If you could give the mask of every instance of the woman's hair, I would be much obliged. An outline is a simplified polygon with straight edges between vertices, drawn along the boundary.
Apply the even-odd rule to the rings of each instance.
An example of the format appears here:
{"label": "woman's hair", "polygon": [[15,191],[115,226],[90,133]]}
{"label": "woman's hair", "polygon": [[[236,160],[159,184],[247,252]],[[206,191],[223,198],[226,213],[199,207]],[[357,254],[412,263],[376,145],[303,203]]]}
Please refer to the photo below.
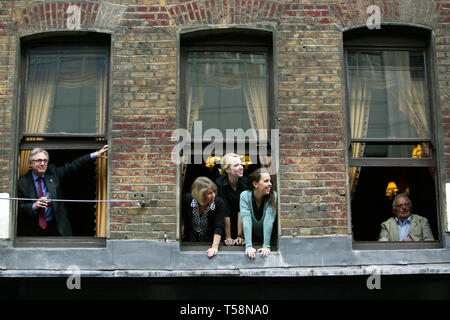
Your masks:
{"label": "woman's hair", "polygon": [[201,177],[196,178],[192,184],[191,187],[191,194],[194,199],[201,205],[203,206],[204,204],[204,197],[207,190],[212,189],[217,193],[217,188],[214,182],[209,179],[209,178],[203,176],[199,176]]}
{"label": "woman's hair", "polygon": [[[249,175],[247,179],[248,179],[248,189],[252,191],[253,192],[255,188],[253,184],[253,182],[259,182],[262,174],[266,173],[270,175],[272,180],[272,175],[271,177],[270,172],[267,168],[258,168]],[[276,208],[274,191],[272,186],[269,194],[264,197],[264,202],[269,202],[272,207],[273,211],[276,212]]]}
{"label": "woman's hair", "polygon": [[240,158],[240,156],[234,153],[228,153],[222,157],[221,162],[221,167],[219,170],[219,174],[221,175],[225,175],[227,174],[226,170],[231,166],[232,162],[231,163],[232,158]]}
{"label": "woman's hair", "polygon": [[32,163],[31,162],[38,153],[44,153],[46,156],[48,161],[49,159],[49,155],[47,151],[43,149],[39,148],[34,148],[30,153],[28,159],[28,163]]}

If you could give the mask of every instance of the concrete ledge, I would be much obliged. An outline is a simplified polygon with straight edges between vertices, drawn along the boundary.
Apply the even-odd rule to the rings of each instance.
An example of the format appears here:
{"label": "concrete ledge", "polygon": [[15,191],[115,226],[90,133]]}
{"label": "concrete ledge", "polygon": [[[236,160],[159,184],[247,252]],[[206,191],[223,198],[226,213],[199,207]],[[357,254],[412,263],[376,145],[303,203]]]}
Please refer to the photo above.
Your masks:
{"label": "concrete ledge", "polygon": [[[437,264],[435,265],[410,265],[406,266],[388,265],[377,265],[354,267],[340,267],[286,268],[248,269],[220,270],[210,270],[206,269],[192,270],[86,270],[80,269],[80,276],[92,278],[172,278],[199,277],[313,277],[336,276],[356,276],[385,275],[450,275],[450,264]],[[0,270],[0,277],[11,278],[34,278],[57,277],[68,277],[73,275],[73,271],[67,269],[53,270]]]}
{"label": "concrete ledge", "polygon": [[106,247],[52,247],[14,247],[12,241],[0,241],[0,277],[53,277],[68,276],[73,273],[73,266],[80,270],[80,275],[87,277],[152,277],[157,278],[180,277],[300,277],[323,276],[349,276],[378,274],[395,275],[420,274],[450,274],[450,249],[445,247],[436,249],[359,250],[353,250],[351,236],[336,236],[330,237],[282,238],[278,241],[278,251],[273,251],[266,259],[259,256],[252,260],[246,256],[242,247],[238,250],[221,250],[214,258],[208,258],[204,249],[183,251],[178,242],[134,240],[106,240]]}

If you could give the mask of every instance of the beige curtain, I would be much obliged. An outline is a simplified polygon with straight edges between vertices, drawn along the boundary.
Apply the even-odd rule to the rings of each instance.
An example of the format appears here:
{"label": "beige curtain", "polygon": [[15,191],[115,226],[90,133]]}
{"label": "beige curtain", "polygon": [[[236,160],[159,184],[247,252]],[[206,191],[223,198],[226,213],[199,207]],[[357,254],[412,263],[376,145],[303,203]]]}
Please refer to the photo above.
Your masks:
{"label": "beige curtain", "polygon": [[97,133],[101,134],[105,132],[105,127],[104,125],[106,117],[106,107],[107,91],[107,87],[106,70],[102,69],[97,70],[98,78],[98,82],[97,106]]}
{"label": "beige curtain", "polygon": [[56,87],[56,78],[58,66],[58,63],[50,59],[45,59],[39,58],[39,61],[32,61],[29,68],[27,83],[26,102],[26,112],[25,133],[45,133],[47,130],[47,124],[50,118],[51,110]]}
{"label": "beige curtain", "polygon": [[[243,76],[242,86],[243,88],[248,112],[252,128],[256,130],[261,129],[268,129],[268,103],[267,80],[267,70],[265,66],[260,64],[245,64],[245,72]],[[258,137],[263,140],[267,140],[268,138],[267,133],[266,136]]]}
{"label": "beige curtain", "polygon": [[[351,132],[352,138],[365,138],[367,134],[369,112],[370,112],[371,91],[369,85],[369,81],[362,71],[356,75],[349,77],[349,86],[350,92],[349,96],[350,102],[350,112]],[[350,167],[349,171],[350,183],[350,188],[351,192],[354,192],[356,187],[360,171],[360,167]],[[364,143],[352,143],[352,158],[361,158],[364,153]]]}
{"label": "beige curtain", "polygon": [[[372,86],[376,79],[375,66],[376,62],[372,60],[370,56],[362,53],[356,53],[356,63],[350,68],[349,66],[348,77],[349,101],[351,134],[352,138],[363,138],[367,137],[368,123],[369,119],[370,107],[372,96]],[[361,168],[359,167],[350,167],[349,171],[350,187],[351,193],[355,192]],[[352,143],[352,158],[358,158],[363,157],[365,145],[364,143]]]}
{"label": "beige curtain", "polygon": [[19,177],[20,177],[26,174],[29,170],[29,166],[28,159],[31,152],[31,150],[21,150],[20,154],[19,163],[20,161],[19,168]]}
{"label": "beige curtain", "polygon": [[[246,105],[250,120],[251,127],[259,132],[258,138],[262,141],[269,141],[268,130],[268,85],[267,81],[268,77],[268,71],[265,64],[245,64],[245,69],[244,80],[242,84],[246,101]],[[271,161],[271,157],[266,154],[257,154],[261,165],[270,169],[272,165]]]}
{"label": "beige curtain", "polygon": [[[107,160],[103,158],[97,158],[96,163],[96,171],[97,187],[96,185],[97,193],[97,200],[107,200]],[[96,237],[106,237],[107,215],[107,203],[103,202],[98,202],[96,205]]]}
{"label": "beige curtain", "polygon": [[[97,73],[99,80],[99,87],[97,97],[97,115],[98,133],[105,133],[104,123],[106,116],[105,112],[106,108],[106,103],[107,83],[106,74],[104,69],[98,69]],[[98,158],[96,161],[96,180],[97,200],[107,200],[107,159],[103,158]],[[96,206],[96,237],[107,237],[107,203],[103,202],[99,202]],[[107,156],[106,152],[105,156]]]}

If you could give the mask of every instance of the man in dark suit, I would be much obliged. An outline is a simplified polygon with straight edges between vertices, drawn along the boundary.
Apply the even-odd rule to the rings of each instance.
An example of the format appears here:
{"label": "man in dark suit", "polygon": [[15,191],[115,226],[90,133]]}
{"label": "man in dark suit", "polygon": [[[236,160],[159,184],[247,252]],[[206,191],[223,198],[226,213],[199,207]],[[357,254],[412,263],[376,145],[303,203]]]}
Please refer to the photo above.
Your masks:
{"label": "man in dark suit", "polygon": [[76,172],[76,171],[99,157],[108,150],[108,146],[106,145],[99,150],[90,154],[85,155],[61,167],[57,167],[49,163],[49,156],[48,152],[40,148],[36,148],[31,151],[28,162],[31,170],[19,179],[18,188],[18,198],[39,199],[36,201],[19,200],[18,229],[18,236],[72,236],[72,230],[68,216],[68,212],[63,202],[59,201],[51,201],[51,199],[63,199],[62,190],[62,186],[65,175]]}

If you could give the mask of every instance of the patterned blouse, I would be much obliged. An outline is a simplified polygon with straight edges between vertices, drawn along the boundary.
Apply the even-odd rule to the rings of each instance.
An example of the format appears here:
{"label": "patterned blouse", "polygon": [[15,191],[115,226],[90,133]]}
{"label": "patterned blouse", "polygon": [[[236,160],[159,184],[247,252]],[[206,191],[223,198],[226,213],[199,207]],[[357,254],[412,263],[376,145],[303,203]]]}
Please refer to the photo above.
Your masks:
{"label": "patterned blouse", "polygon": [[215,210],[215,203],[210,204],[201,215],[199,211],[199,206],[198,202],[194,199],[192,199],[191,206],[193,211],[192,218],[192,223],[194,232],[197,233],[198,241],[208,241],[209,236],[208,233],[208,214],[210,210]]}

